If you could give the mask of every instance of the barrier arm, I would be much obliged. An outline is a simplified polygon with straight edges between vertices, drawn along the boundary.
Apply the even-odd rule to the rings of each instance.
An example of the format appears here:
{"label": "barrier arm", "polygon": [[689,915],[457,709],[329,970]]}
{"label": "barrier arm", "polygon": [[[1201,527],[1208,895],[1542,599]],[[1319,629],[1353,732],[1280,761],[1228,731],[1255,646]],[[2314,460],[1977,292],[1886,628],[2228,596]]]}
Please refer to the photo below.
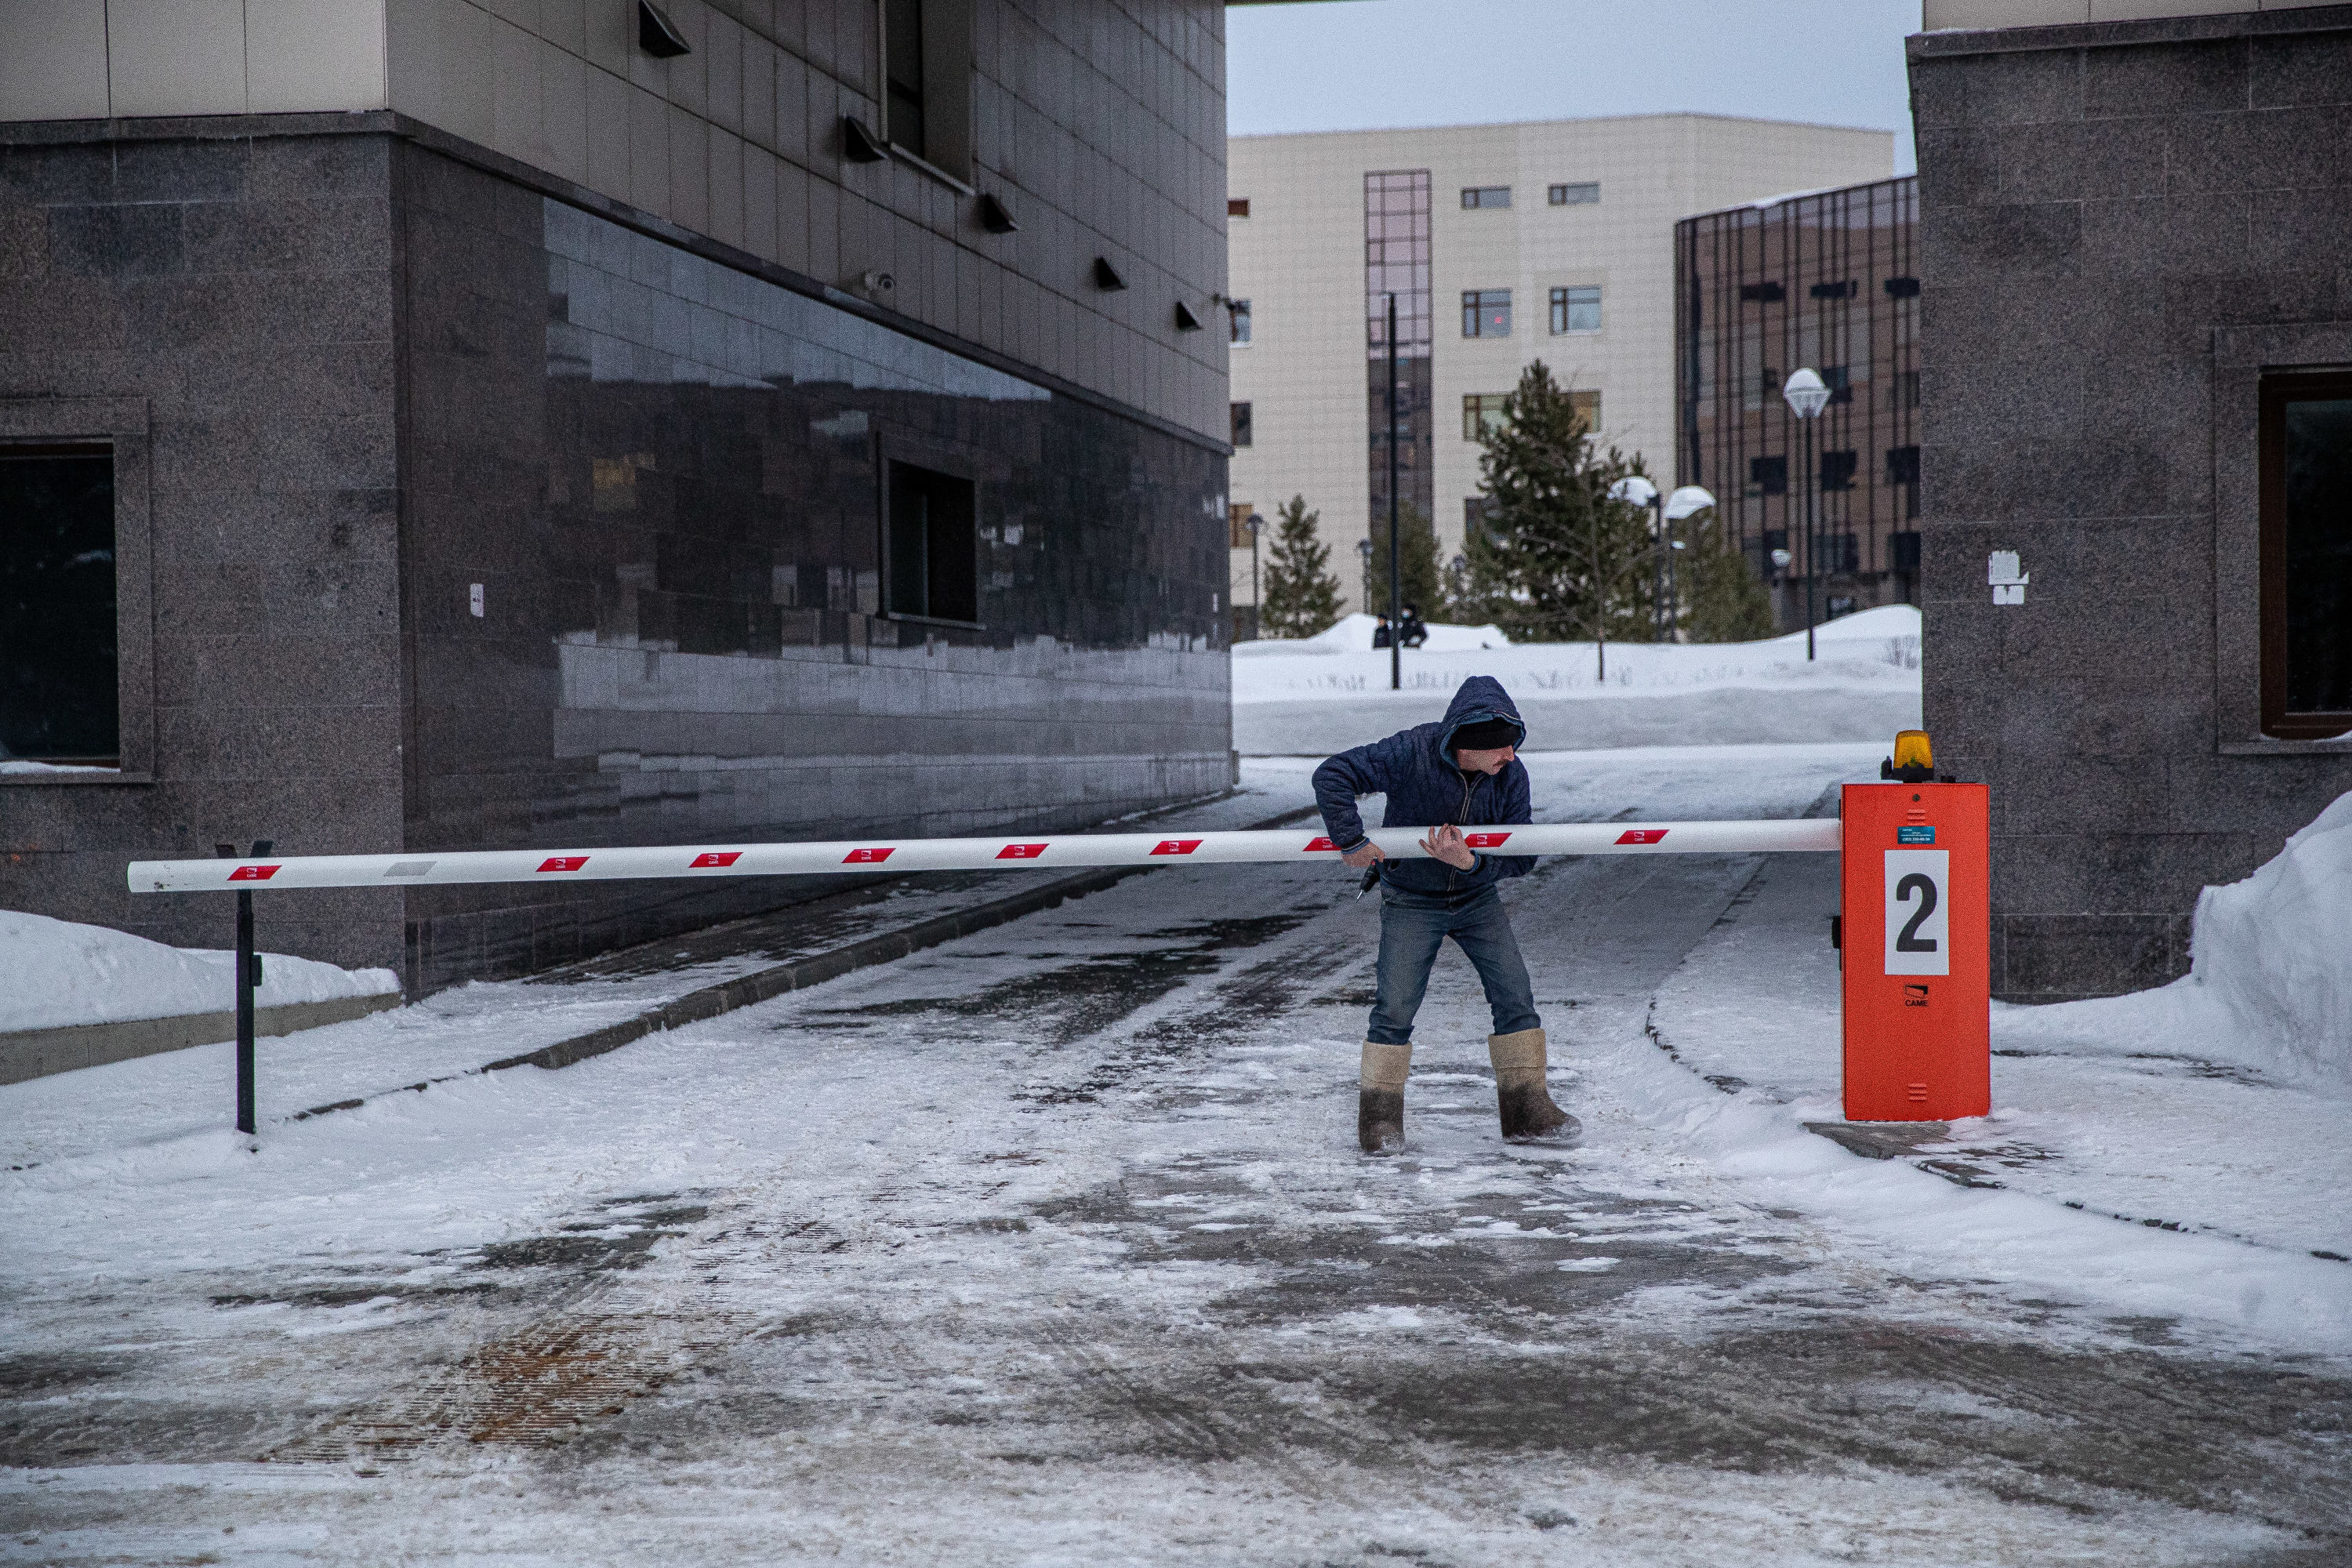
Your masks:
{"label": "barrier arm", "polygon": [[[133,893],[282,890],[672,878],[689,879],[841,873],[1337,861],[1341,856],[1330,839],[1295,831],[1116,834],[625,847],[136,861],[128,866],[128,885]],[[1511,855],[1604,855],[1837,852],[1842,826],[1836,819],[1468,826],[1463,832],[1474,850]],[[1368,835],[1392,859],[1427,858],[1421,828],[1382,828]]]}

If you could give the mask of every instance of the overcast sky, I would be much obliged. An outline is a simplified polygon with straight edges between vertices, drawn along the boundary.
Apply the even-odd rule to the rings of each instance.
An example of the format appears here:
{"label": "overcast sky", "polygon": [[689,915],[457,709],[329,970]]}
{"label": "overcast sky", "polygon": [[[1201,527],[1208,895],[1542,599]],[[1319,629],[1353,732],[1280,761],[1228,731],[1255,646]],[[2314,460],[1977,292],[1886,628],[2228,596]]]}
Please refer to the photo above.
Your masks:
{"label": "overcast sky", "polygon": [[1914,170],[1903,40],[1921,24],[1918,0],[1322,0],[1314,3],[1228,7],[1229,133],[1243,134],[1488,122],[1685,110],[1895,130],[1895,173]]}

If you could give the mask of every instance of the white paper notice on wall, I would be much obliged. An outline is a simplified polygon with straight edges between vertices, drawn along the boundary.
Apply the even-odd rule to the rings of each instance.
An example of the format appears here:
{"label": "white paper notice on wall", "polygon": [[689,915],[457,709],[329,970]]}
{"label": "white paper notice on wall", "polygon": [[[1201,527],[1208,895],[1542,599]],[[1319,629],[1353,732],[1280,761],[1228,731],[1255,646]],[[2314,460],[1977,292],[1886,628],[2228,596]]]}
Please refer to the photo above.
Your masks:
{"label": "white paper notice on wall", "polygon": [[469,586],[469,612],[474,617],[480,618],[485,616],[485,595],[484,584],[472,583]]}
{"label": "white paper notice on wall", "polygon": [[2016,605],[2024,604],[2024,591],[2031,575],[2021,571],[2019,552],[2011,551],[1990,552],[1988,563],[1988,582],[1991,588],[1993,603],[1997,605]]}

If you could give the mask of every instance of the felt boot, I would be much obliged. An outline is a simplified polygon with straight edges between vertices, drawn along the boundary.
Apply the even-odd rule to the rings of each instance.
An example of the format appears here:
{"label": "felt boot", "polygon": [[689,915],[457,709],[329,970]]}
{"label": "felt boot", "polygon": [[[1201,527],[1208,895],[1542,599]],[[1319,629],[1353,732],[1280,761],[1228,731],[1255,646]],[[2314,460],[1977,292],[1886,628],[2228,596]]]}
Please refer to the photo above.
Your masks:
{"label": "felt boot", "polygon": [[1387,1045],[1366,1042],[1362,1047],[1359,1117],[1359,1142],[1366,1153],[1393,1153],[1403,1147],[1404,1091],[1412,1051],[1411,1044]]}
{"label": "felt boot", "polygon": [[1496,1079],[1501,1133],[1508,1141],[1547,1136],[1575,1137],[1581,1125],[1551,1100],[1547,1084],[1547,1037],[1541,1028],[1489,1037],[1490,1058]]}

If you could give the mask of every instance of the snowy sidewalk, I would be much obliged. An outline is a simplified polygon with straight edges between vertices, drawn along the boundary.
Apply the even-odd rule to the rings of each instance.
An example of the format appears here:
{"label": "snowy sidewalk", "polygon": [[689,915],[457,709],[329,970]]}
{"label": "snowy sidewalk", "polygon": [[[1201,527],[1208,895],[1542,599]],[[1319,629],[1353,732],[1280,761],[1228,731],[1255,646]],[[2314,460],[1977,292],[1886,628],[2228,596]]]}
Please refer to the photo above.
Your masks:
{"label": "snowy sidewalk", "polygon": [[[1951,1125],[1948,1140],[1918,1142],[1909,1162],[1958,1184],[2005,1190],[2146,1229],[2200,1233],[2249,1244],[2248,1268],[2268,1254],[2304,1279],[2352,1254],[2352,1141],[2343,1131],[2352,1106],[2345,1098],[2200,1055],[2195,1038],[2177,1038],[2163,1051],[2053,1026],[2048,1010],[1994,1004],[1993,1113]],[[1776,857],[1767,862],[1736,904],[1658,993],[1648,1025],[1657,1044],[1717,1089],[1789,1125],[1841,1121],[1841,1020],[1834,953],[1828,945],[1828,917],[1838,910],[1837,869],[1829,858]],[[2352,1301],[2352,1268],[2336,1262],[2336,1289]],[[2202,1253],[2182,1257],[2184,1269],[2210,1262]],[[2151,1237],[2140,1249],[2159,1258],[2165,1244]]]}

